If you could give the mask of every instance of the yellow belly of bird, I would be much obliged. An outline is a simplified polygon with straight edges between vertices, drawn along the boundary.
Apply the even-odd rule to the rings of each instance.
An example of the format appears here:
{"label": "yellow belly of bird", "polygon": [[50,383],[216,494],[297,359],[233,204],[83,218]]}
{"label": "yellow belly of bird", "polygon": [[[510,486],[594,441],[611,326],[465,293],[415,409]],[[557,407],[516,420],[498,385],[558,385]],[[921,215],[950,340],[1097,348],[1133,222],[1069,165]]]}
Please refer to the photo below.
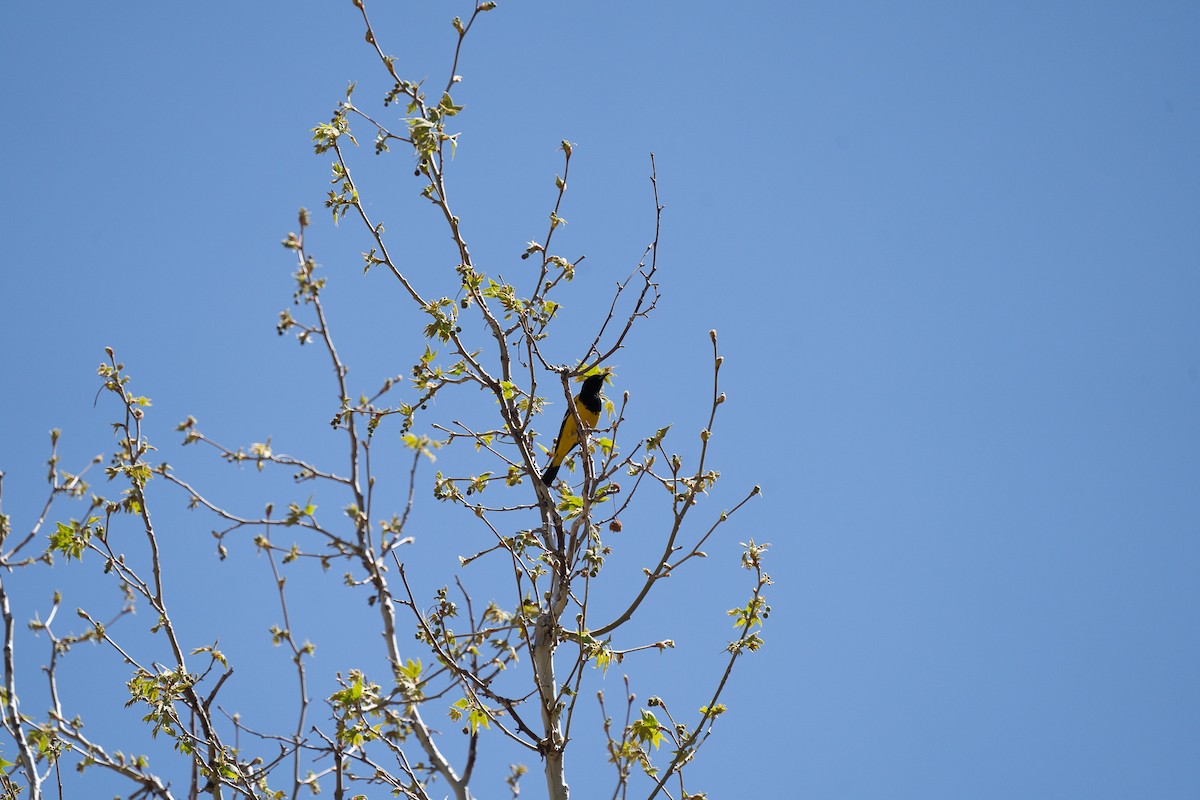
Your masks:
{"label": "yellow belly of bird", "polygon": [[[573,415],[568,414],[564,420],[551,462],[556,466],[560,465],[572,448],[579,444],[580,438],[578,429]],[[598,423],[599,413],[594,413],[590,411],[580,403],[576,403],[576,409],[580,418],[586,427],[592,428]]]}

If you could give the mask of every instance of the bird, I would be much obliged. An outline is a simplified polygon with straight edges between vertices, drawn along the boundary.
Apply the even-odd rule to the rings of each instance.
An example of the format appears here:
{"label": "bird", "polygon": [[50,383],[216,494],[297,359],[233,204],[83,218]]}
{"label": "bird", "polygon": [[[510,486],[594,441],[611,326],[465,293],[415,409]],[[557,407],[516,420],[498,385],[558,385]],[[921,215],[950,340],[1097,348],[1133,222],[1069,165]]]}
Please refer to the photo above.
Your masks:
{"label": "bird", "polygon": [[[566,456],[581,440],[575,417],[569,408],[562,421],[549,464],[542,475],[542,481],[547,487],[553,483]],[[574,399],[574,404],[580,421],[588,428],[594,427],[598,421],[602,405],[600,392],[608,375],[607,371],[587,376],[580,391]]]}

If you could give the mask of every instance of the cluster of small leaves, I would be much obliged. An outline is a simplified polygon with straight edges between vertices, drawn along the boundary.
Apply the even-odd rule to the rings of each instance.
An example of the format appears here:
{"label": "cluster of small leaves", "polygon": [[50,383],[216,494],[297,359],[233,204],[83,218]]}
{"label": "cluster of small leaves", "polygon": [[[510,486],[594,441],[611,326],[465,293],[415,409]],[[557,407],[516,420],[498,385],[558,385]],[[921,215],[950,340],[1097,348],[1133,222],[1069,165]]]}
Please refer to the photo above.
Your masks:
{"label": "cluster of small leaves", "polygon": [[395,671],[395,678],[397,686],[406,701],[413,702],[421,700],[424,696],[423,667],[421,659],[407,659],[403,665],[399,665]]}
{"label": "cluster of small leaves", "polygon": [[418,159],[418,169],[427,169],[429,160],[436,155],[440,155],[442,146],[449,142],[453,153],[457,145],[457,134],[448,134],[445,130],[446,120],[462,111],[464,106],[454,104],[449,92],[444,92],[437,104],[432,106],[425,106],[415,101],[409,105],[408,113],[422,112],[406,119],[413,147]]}
{"label": "cluster of small leaves", "polygon": [[372,741],[382,738],[402,741],[407,731],[400,715],[383,694],[380,686],[368,680],[360,670],[350,670],[348,681],[340,678],[343,688],[333,693],[328,699],[336,725],[338,743],[349,748],[359,748]]}
{"label": "cluster of small leaves", "polygon": [[127,415],[126,424],[115,423],[113,428],[126,434],[118,437],[118,447],[113,455],[110,466],[106,468],[106,474],[110,480],[120,476],[126,477],[136,490],[142,490],[153,475],[150,467],[141,460],[144,456],[155,449],[144,439],[134,435],[131,426],[143,418],[145,408],[151,406],[150,398],[143,396],[135,396],[125,388],[131,377],[124,373],[124,365],[111,360],[113,356],[112,348],[105,348],[111,362],[99,364],[98,373],[104,380],[103,389],[116,394],[121,400]]}
{"label": "cluster of small leaves", "polygon": [[[38,760],[51,764],[57,763],[60,757],[70,748],[58,735],[55,729],[50,725],[42,724],[31,728],[27,734],[28,741],[33,746],[35,755]],[[7,763],[3,766],[13,766]]]}
{"label": "cluster of small leaves", "polygon": [[597,577],[604,564],[605,560],[612,552],[612,548],[604,544],[601,538],[599,526],[591,525],[588,529],[588,545],[583,554],[584,573],[590,577]]}
{"label": "cluster of small leaves", "polygon": [[[596,487],[589,498],[577,493],[574,487],[565,481],[558,483],[558,500],[556,508],[564,519],[571,520],[599,505],[607,502],[622,491],[619,483],[609,483]],[[605,437],[596,437],[589,440],[588,453],[589,457],[597,450],[614,453],[612,440]],[[569,457],[562,462],[569,472],[575,470],[575,458]],[[597,527],[592,538],[599,540]]]}
{"label": "cluster of small leaves", "polygon": [[340,163],[336,162],[331,165],[332,175],[330,182],[335,187],[328,191],[327,198],[324,203],[325,207],[330,209],[335,223],[346,215],[347,211],[357,207],[359,200],[358,192],[351,181],[345,167]]}
{"label": "cluster of small leaves", "polygon": [[432,321],[425,326],[424,333],[426,339],[436,339],[444,343],[451,341],[454,335],[462,331],[457,322],[456,304],[450,298],[443,298],[427,303],[423,310],[430,316]]}
{"label": "cluster of small leaves", "polygon": [[458,488],[455,480],[447,477],[439,470],[435,475],[434,481],[433,494],[434,498],[440,501],[462,501],[466,498]]}
{"label": "cluster of small leaves", "polygon": [[[424,353],[412,369],[412,382],[414,387],[424,393],[417,402],[419,406],[429,401],[440,388],[452,383],[461,383],[463,377],[467,372],[467,362],[463,359],[459,359],[447,368],[434,363],[438,353],[427,345]],[[437,319],[426,330],[427,336],[441,338],[442,332],[449,332],[450,328],[441,327],[441,320],[439,314]]]}
{"label": "cluster of small leaves", "polygon": [[469,646],[459,641],[453,630],[447,626],[447,621],[458,617],[458,605],[449,598],[448,588],[443,586],[436,591],[434,605],[427,611],[422,624],[418,629],[416,636],[419,640],[431,645],[439,645],[449,648],[448,653],[452,658],[460,655],[460,647]]}
{"label": "cluster of small leaves", "polygon": [[664,731],[663,727],[653,713],[647,709],[643,709],[639,718],[631,724],[630,731],[634,739],[640,744],[649,744],[656,750],[664,737]]}
{"label": "cluster of small leaves", "polygon": [[54,531],[50,534],[49,551],[60,553],[69,559],[78,560],[82,559],[83,552],[87,549],[93,536],[104,536],[104,526],[98,524],[102,518],[95,516],[90,516],[81,521],[72,519],[67,523],[57,522]]}
{"label": "cluster of small leaves", "polygon": [[358,144],[350,132],[349,124],[346,118],[346,108],[340,107],[328,123],[319,124],[312,129],[314,149],[317,154],[323,154],[337,147],[337,140],[342,136],[347,136],[353,143]]}
{"label": "cluster of small leaves", "polygon": [[197,683],[198,676],[179,669],[151,673],[139,668],[126,684],[131,698],[125,705],[129,707],[141,702],[146,704],[149,710],[142,720],[152,724],[152,736],[157,737],[160,732],[176,740],[178,749],[184,752],[191,752],[192,744],[188,738],[185,725],[181,724],[175,705],[183,699],[185,693]]}
{"label": "cluster of small leaves", "polygon": [[175,430],[185,434],[184,438],[181,444],[186,446],[202,439],[202,437],[196,429],[197,421],[195,417],[189,415],[185,420],[176,426]]}
{"label": "cluster of small leaves", "polygon": [[[629,717],[635,698],[633,694],[628,694],[627,722],[622,729],[619,739],[611,735],[612,719],[606,716],[604,720],[604,729],[608,739],[608,759],[617,769],[619,786],[625,786],[634,767],[638,767],[648,776],[653,778],[657,773],[645,745],[656,748],[663,737],[662,728],[654,714],[647,709],[642,709],[636,720]],[[603,691],[598,694],[603,709]]]}
{"label": "cluster of small leaves", "polygon": [[448,711],[448,715],[452,721],[459,722],[466,716],[467,727],[463,732],[477,733],[480,727],[490,728],[490,719],[497,712],[488,709],[479,701],[477,694],[469,697],[461,698],[453,703]]}
{"label": "cluster of small leaves", "polygon": [[736,655],[745,651],[756,652],[762,647],[763,641],[757,629],[761,629],[771,610],[762,593],[763,588],[771,583],[770,577],[762,570],[763,557],[770,544],[758,544],[752,539],[744,544],[741,562],[743,568],[756,573],[757,580],[755,589],[750,600],[744,606],[732,608],[726,613],[734,619],[734,626],[742,630],[743,634],[741,638],[729,644],[727,650]]}
{"label": "cluster of small leaves", "polygon": [[319,124],[312,129],[314,149],[317,154],[324,154],[333,149],[339,158],[331,164],[332,177],[329,182],[335,187],[329,190],[324,205],[331,210],[333,220],[336,224],[349,210],[358,207],[359,196],[342,159],[339,139],[344,137],[357,147],[358,142],[351,132],[347,114],[354,109],[348,100],[339,105],[329,122]]}

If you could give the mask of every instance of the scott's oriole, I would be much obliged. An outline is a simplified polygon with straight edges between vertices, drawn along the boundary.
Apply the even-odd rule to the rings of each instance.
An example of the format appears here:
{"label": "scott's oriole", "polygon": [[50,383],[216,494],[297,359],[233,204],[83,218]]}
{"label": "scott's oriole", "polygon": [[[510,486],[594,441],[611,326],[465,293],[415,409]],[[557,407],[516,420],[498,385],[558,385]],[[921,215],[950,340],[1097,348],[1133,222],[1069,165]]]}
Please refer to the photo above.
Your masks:
{"label": "scott's oriole", "polygon": [[[555,480],[561,465],[569,452],[581,442],[581,437],[573,413],[568,409],[563,419],[552,454],[550,463],[542,475],[542,482],[548,486]],[[586,378],[580,391],[574,400],[579,419],[588,428],[593,428],[597,424],[602,406],[600,392],[608,373],[597,373]]]}

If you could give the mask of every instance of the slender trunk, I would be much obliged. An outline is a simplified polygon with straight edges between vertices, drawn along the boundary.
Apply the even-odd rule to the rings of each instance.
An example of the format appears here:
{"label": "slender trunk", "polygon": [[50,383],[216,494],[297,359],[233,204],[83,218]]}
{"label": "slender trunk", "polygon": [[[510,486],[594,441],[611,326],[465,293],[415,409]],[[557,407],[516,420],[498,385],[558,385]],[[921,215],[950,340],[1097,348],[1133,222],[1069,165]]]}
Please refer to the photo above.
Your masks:
{"label": "slender trunk", "polygon": [[16,743],[18,751],[18,760],[29,781],[29,800],[42,800],[41,783],[33,753],[25,735],[18,706],[18,697],[15,683],[14,622],[7,593],[0,578],[0,609],[5,625],[5,636],[3,648],[4,670],[4,689],[7,696],[3,717],[5,725]]}
{"label": "slender trunk", "polygon": [[558,691],[554,667],[554,655],[557,643],[554,635],[555,617],[554,613],[545,613],[539,620],[536,628],[533,661],[538,684],[545,736],[542,747],[549,800],[569,800],[569,788],[566,781],[563,742],[561,728],[561,710],[558,700]]}

